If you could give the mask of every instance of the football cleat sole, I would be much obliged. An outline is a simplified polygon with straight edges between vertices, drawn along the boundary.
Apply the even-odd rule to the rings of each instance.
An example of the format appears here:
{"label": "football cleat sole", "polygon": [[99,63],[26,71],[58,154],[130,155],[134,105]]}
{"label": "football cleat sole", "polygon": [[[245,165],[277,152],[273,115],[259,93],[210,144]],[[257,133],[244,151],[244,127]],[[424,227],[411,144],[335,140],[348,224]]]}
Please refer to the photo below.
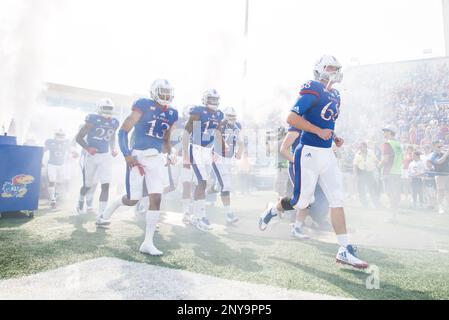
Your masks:
{"label": "football cleat sole", "polygon": [[342,260],[336,259],[336,263],[343,265],[350,266],[357,269],[362,270],[368,269],[369,268],[369,264],[368,263],[362,264],[352,264]]}

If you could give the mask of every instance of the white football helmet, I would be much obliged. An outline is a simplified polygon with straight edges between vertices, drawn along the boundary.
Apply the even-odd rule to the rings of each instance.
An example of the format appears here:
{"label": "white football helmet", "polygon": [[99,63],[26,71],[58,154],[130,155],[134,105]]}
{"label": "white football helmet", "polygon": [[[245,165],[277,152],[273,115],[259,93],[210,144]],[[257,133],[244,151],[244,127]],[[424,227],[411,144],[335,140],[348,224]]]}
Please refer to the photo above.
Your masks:
{"label": "white football helmet", "polygon": [[159,104],[166,107],[170,106],[174,99],[174,89],[168,81],[164,79],[157,79],[152,85],[150,92],[151,94],[151,98]]}
{"label": "white football helmet", "polygon": [[[314,69],[315,80],[319,81],[322,80],[327,80],[333,83],[340,83],[343,79],[342,66],[334,56],[325,55],[315,64]],[[336,71],[330,72],[326,70],[328,66],[332,66],[336,67]]]}
{"label": "white football helmet", "polygon": [[220,102],[220,96],[216,90],[214,89],[210,89],[204,92],[202,101],[203,105],[210,109],[217,111],[218,109]]}
{"label": "white football helmet", "polygon": [[231,124],[235,124],[237,121],[237,114],[234,108],[230,107],[226,107],[223,112],[225,116],[225,120],[229,123]]}
{"label": "white football helmet", "polygon": [[55,133],[55,140],[59,140],[60,141],[65,140],[66,136],[65,131],[64,133],[63,129],[58,129]]}
{"label": "white football helmet", "polygon": [[114,113],[115,106],[111,99],[107,98],[102,98],[97,104],[97,110],[98,114],[104,117],[112,117]]}

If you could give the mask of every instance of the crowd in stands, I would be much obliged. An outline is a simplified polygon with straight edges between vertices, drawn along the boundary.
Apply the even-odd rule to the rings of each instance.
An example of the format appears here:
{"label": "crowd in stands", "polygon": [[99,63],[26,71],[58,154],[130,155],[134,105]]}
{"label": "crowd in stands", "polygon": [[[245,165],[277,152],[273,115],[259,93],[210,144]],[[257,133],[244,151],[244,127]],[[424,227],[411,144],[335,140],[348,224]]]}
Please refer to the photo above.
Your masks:
{"label": "crowd in stands", "polygon": [[[374,78],[383,83],[378,85],[377,95],[381,95],[389,109],[379,108],[383,113],[383,125],[376,128],[379,132],[384,129],[384,142],[379,141],[380,133],[375,139],[358,131],[359,137],[337,153],[344,171],[353,175],[352,183],[362,205],[381,206],[381,194],[386,195],[389,200],[387,205],[395,210],[401,205],[425,209],[435,209],[440,213],[449,212],[449,59],[434,60],[416,62],[403,69],[402,73],[395,75],[395,79],[384,79],[373,76],[369,85],[374,85],[372,79]],[[371,89],[376,92],[376,87]]]}

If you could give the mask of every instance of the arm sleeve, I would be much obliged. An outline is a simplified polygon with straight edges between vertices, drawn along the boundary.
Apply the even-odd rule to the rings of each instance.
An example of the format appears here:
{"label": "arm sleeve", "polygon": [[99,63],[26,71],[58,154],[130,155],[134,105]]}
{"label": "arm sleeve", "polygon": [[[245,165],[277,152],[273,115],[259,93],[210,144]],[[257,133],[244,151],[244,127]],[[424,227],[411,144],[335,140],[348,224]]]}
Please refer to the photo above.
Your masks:
{"label": "arm sleeve", "polygon": [[125,157],[129,156],[132,154],[129,148],[129,145],[128,132],[125,132],[127,131],[121,129],[118,134],[119,142],[120,149],[122,153]]}

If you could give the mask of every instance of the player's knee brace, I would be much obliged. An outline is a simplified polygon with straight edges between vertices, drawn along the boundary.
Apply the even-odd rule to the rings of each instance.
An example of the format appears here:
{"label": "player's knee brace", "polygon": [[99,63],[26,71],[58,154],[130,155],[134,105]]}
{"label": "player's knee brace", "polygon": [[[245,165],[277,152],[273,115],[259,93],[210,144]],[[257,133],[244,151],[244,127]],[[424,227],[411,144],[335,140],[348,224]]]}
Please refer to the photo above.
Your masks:
{"label": "player's knee brace", "polygon": [[295,210],[291,203],[291,198],[287,197],[283,197],[281,201],[281,205],[284,211],[290,211]]}

